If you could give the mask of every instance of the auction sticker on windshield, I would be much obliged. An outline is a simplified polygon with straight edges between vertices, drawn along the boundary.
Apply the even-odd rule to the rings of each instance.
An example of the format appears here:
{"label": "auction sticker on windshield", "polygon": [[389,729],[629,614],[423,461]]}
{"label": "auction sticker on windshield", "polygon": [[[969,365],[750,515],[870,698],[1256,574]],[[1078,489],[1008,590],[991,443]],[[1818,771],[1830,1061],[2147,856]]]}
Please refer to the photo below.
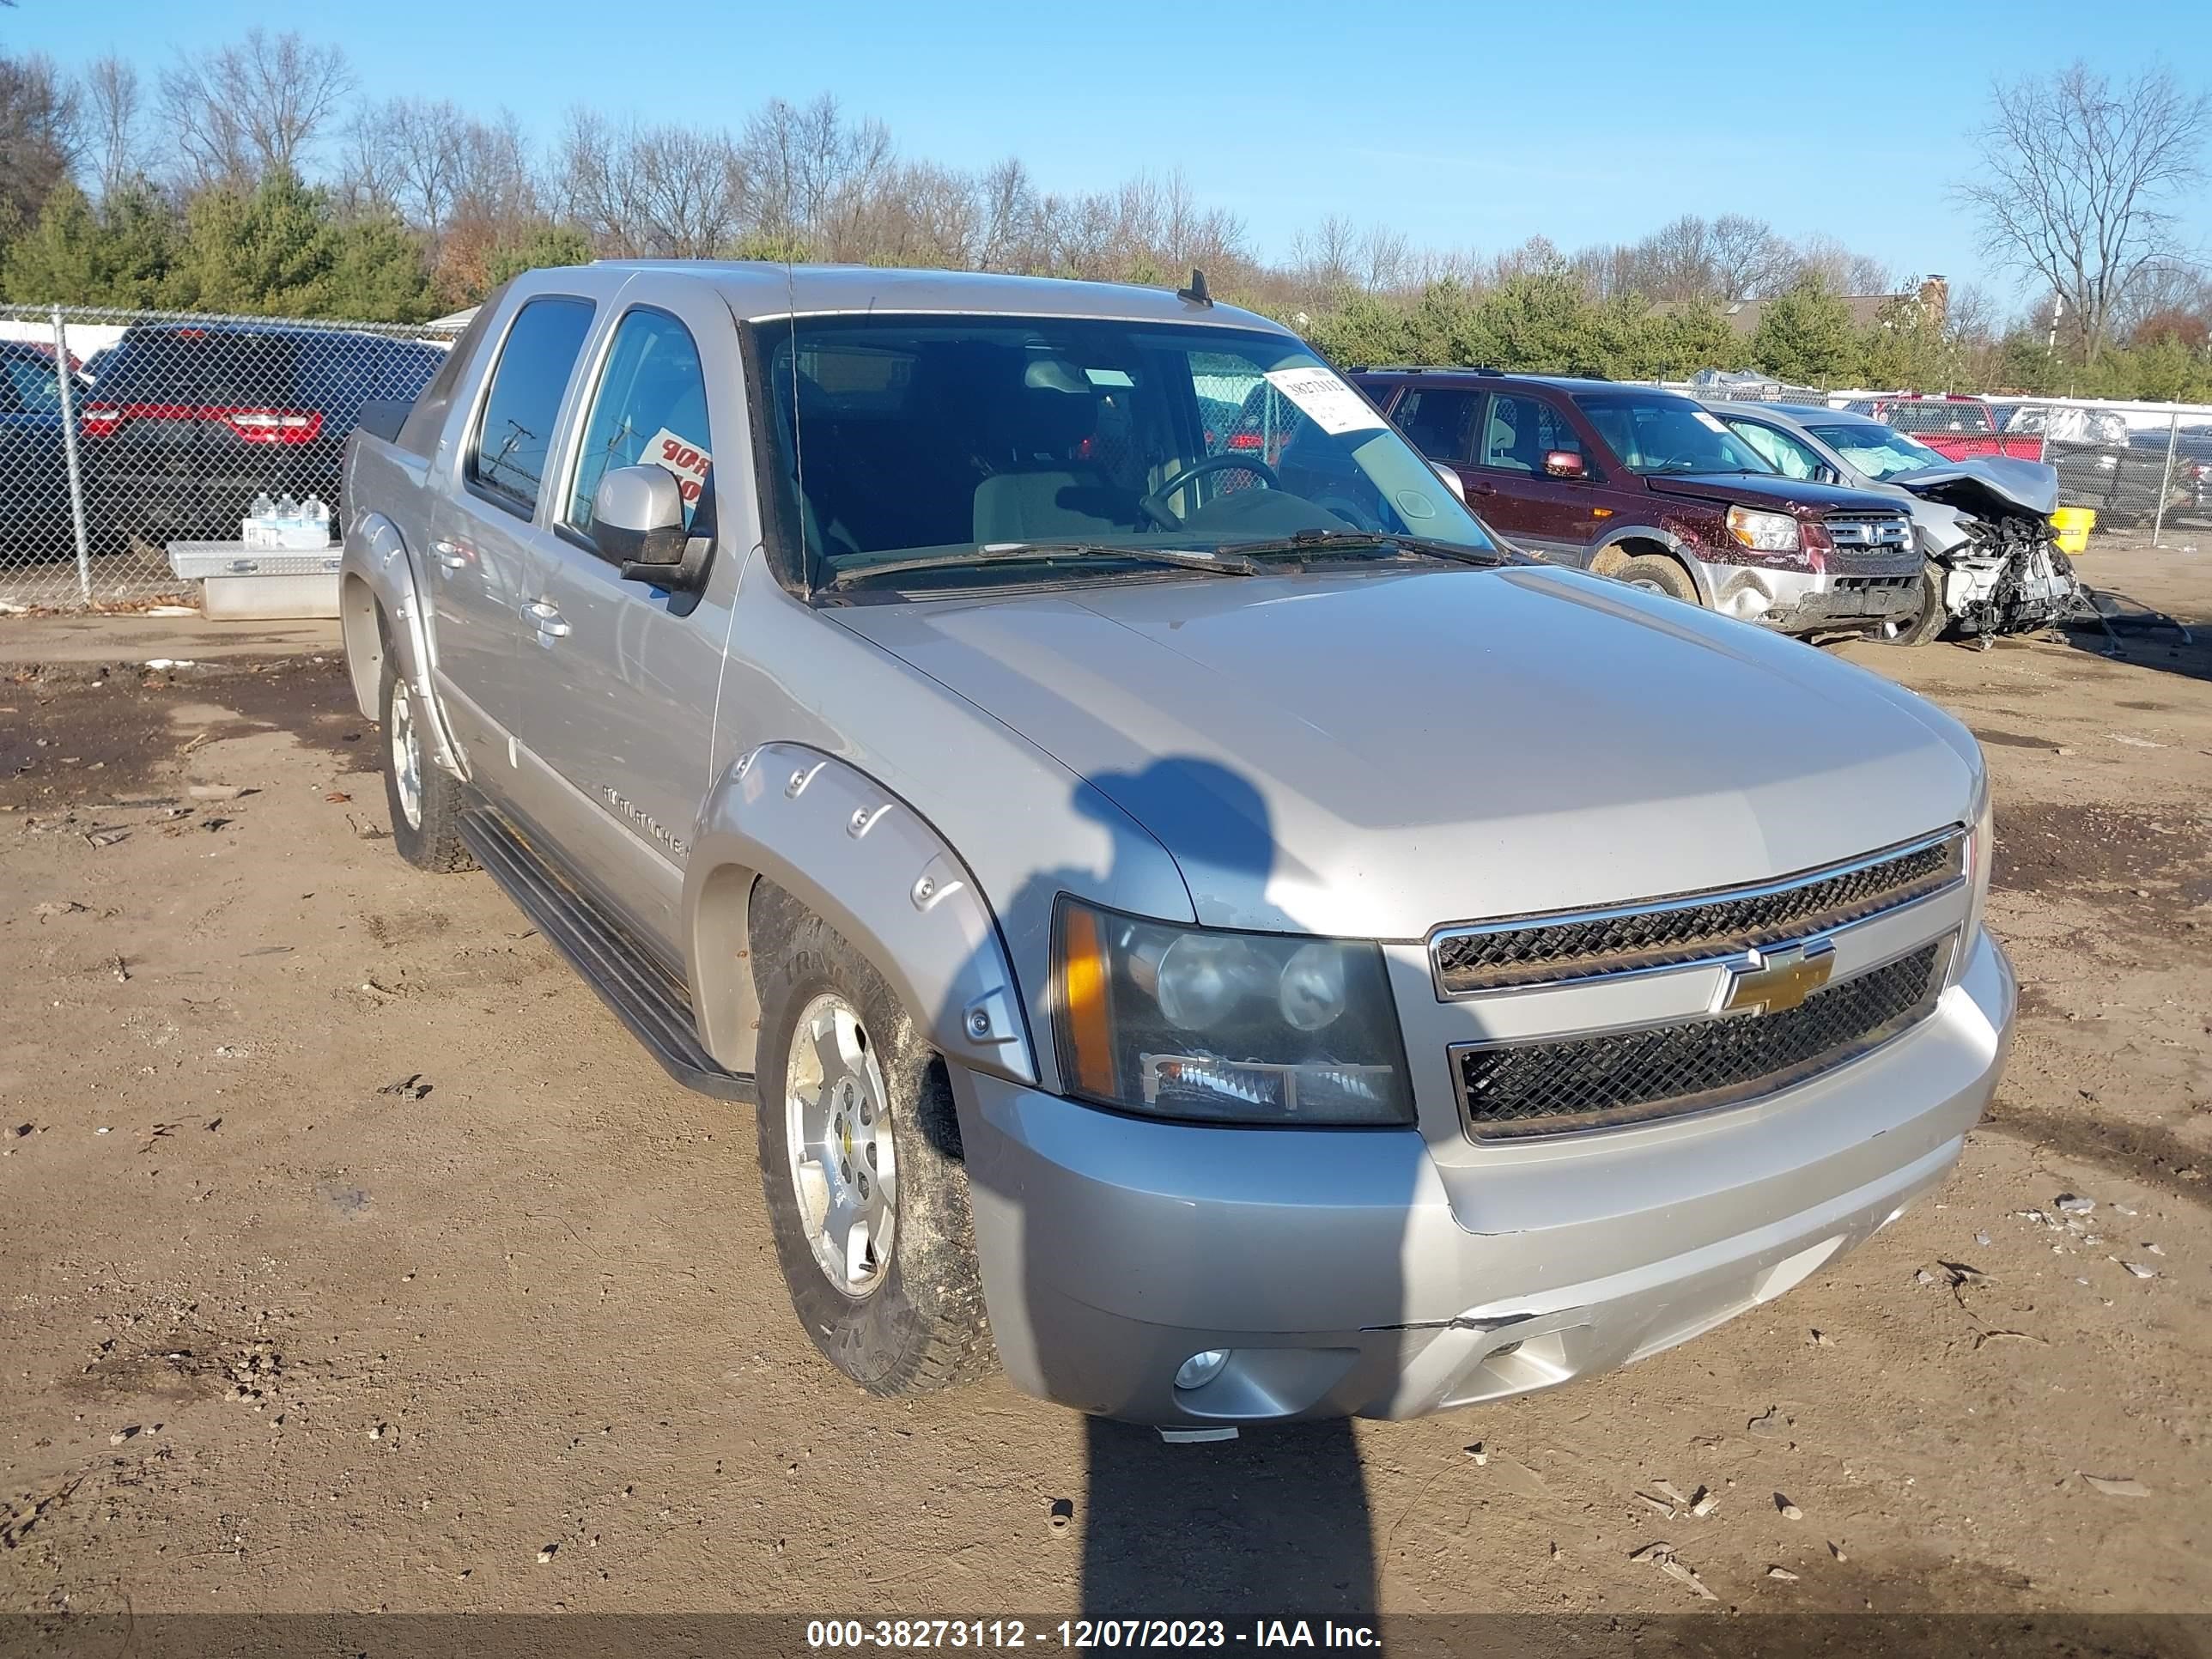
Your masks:
{"label": "auction sticker on windshield", "polygon": [[1267,370],[1264,378],[1327,433],[1334,435],[1358,430],[1383,428],[1385,422],[1349,385],[1324,366]]}

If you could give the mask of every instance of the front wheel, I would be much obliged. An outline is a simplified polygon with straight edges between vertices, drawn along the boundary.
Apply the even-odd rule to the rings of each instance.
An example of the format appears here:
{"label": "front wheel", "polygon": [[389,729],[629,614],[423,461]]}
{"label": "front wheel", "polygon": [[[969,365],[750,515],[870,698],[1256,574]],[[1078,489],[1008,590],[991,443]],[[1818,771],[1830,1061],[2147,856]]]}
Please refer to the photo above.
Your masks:
{"label": "front wheel", "polygon": [[942,1066],[872,965],[826,923],[781,890],[763,884],[755,896],[750,933],[762,1012],[757,1062],[760,1168],[774,1242],[793,1306],[812,1341],[831,1363],[872,1394],[919,1394],[961,1383],[988,1371],[994,1356],[985,1312],[955,1109]]}
{"label": "front wheel", "polygon": [[1933,565],[1924,567],[1920,580],[1920,607],[1913,615],[1882,623],[1877,635],[1887,643],[1908,647],[1923,645],[1939,637],[1950,619],[1944,595],[1943,572]]}
{"label": "front wheel", "polygon": [[1613,574],[1617,580],[1693,605],[1698,604],[1696,589],[1686,570],[1671,558],[1658,555],[1647,555],[1631,558]]}

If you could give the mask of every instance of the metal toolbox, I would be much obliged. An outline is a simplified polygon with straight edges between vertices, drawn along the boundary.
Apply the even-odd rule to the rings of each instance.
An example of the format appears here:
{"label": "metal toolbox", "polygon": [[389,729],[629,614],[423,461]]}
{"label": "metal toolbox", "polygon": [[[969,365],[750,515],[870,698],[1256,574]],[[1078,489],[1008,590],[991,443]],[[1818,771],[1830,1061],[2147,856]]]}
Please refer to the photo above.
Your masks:
{"label": "metal toolbox", "polygon": [[167,544],[170,568],[179,579],[204,583],[202,609],[210,618],[246,619],[334,618],[339,615],[339,571],[343,549],[336,544],[314,551],[294,551],[247,547],[241,542],[176,542]]}

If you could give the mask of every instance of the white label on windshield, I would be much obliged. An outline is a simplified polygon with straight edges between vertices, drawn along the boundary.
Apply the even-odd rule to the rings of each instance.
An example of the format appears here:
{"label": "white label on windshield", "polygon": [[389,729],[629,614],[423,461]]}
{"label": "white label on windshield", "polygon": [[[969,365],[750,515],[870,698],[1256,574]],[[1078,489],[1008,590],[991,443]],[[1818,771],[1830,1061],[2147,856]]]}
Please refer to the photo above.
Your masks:
{"label": "white label on windshield", "polygon": [[1130,375],[1124,370],[1108,368],[1091,368],[1085,370],[1086,376],[1092,385],[1133,387],[1133,383]]}
{"label": "white label on windshield", "polygon": [[1267,371],[1264,378],[1326,432],[1333,435],[1353,431],[1383,428],[1383,419],[1351,387],[1325,366]]}
{"label": "white label on windshield", "polygon": [[710,455],[665,427],[654,433],[645,446],[644,459],[647,463],[659,465],[677,476],[683,499],[688,507],[697,502],[711,465]]}
{"label": "white label on windshield", "polygon": [[1722,422],[1710,412],[1702,410],[1692,411],[1694,419],[1715,433],[1723,433],[1725,429]]}

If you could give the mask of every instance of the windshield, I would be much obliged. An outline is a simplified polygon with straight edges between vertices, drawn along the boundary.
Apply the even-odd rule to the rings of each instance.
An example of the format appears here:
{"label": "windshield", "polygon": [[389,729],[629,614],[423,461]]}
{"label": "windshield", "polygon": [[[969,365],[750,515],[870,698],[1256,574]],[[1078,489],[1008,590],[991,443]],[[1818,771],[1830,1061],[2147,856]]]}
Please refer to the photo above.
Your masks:
{"label": "windshield", "polygon": [[1887,423],[1905,432],[1993,434],[1996,430],[1990,407],[1969,401],[1932,398],[1925,399],[1900,400],[1888,404],[1885,414]]}
{"label": "windshield", "polygon": [[1896,475],[1950,464],[1943,455],[1907,434],[1875,425],[1808,426],[1807,430],[1830,447],[1858,471],[1875,482],[1885,481]]}
{"label": "windshield", "polygon": [[[786,533],[805,547],[811,586],[920,558],[972,565],[983,552],[1031,544],[1082,552],[1086,567],[1170,568],[1146,550],[1219,554],[1314,532],[1410,536],[1486,552],[1495,545],[1437,476],[1356,392],[1291,337],[1258,331],[1074,319],[893,317],[763,324],[758,330],[778,454],[788,484]],[[1402,557],[1400,550],[1344,544],[1343,534],[1328,537],[1328,557]]]}
{"label": "windshield", "polygon": [[1766,473],[1773,470],[1765,459],[1710,413],[1688,399],[1663,394],[1639,397],[1611,394],[1577,396],[1576,401],[1625,467],[1641,475],[1711,472]]}

